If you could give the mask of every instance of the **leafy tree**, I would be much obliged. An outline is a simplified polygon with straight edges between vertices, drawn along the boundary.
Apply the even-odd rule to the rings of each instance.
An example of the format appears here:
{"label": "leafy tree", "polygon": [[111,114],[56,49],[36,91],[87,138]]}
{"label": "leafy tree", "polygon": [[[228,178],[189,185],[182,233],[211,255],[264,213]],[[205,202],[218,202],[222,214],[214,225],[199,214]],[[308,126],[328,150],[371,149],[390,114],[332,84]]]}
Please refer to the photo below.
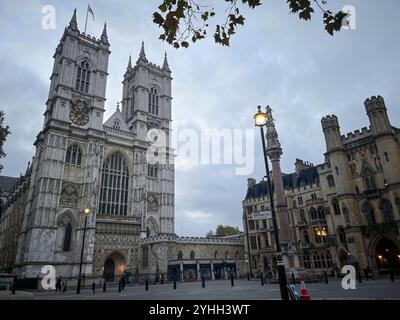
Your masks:
{"label": "leafy tree", "polygon": [[213,231],[211,230],[207,232],[206,237],[214,236],[215,235]]}
{"label": "leafy tree", "polygon": [[[209,21],[217,14],[215,8],[211,5],[202,5],[197,2],[201,0],[163,0],[157,11],[153,13],[153,22],[163,29],[163,32],[159,38],[176,48],[182,47],[189,48],[189,42],[195,43],[197,41],[203,39],[208,35]],[[314,8],[318,8],[323,14],[323,22],[326,30],[331,36],[336,31],[340,31],[344,21],[347,22],[347,13],[340,11],[334,14],[329,10],[323,7],[327,2],[327,0],[285,0],[289,7],[289,12],[298,15],[300,20],[310,20],[315,11]],[[215,42],[224,46],[229,46],[231,37],[236,33],[236,30],[239,25],[243,26],[246,20],[239,8],[239,4],[254,9],[262,5],[261,0],[225,0],[227,7],[225,11],[226,15],[225,22],[216,24],[213,34]]]}
{"label": "leafy tree", "polygon": [[[3,111],[0,111],[0,159],[4,158],[6,155],[6,154],[3,149],[3,146],[6,140],[8,135],[10,134],[9,127],[10,126],[3,126],[5,115]],[[3,165],[0,165],[0,172],[3,168]]]}
{"label": "leafy tree", "polygon": [[215,233],[217,237],[218,236],[225,236],[239,234],[240,232],[241,231],[237,228],[239,227],[234,227],[226,225],[225,226],[221,225],[218,225],[218,226]]}

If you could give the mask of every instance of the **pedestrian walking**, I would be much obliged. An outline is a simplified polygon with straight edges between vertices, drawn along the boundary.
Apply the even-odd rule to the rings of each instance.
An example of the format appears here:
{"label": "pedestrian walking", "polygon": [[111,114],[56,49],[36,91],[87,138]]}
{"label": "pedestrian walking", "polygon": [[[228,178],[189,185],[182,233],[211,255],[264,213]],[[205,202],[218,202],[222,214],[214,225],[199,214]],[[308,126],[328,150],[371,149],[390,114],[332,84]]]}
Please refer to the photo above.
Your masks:
{"label": "pedestrian walking", "polygon": [[65,280],[65,282],[63,284],[63,288],[62,292],[65,293],[66,293],[67,289],[67,280]]}
{"label": "pedestrian walking", "polygon": [[61,293],[61,288],[62,280],[61,275],[58,279],[57,277],[56,286],[56,291],[55,291],[56,293],[59,292]]}

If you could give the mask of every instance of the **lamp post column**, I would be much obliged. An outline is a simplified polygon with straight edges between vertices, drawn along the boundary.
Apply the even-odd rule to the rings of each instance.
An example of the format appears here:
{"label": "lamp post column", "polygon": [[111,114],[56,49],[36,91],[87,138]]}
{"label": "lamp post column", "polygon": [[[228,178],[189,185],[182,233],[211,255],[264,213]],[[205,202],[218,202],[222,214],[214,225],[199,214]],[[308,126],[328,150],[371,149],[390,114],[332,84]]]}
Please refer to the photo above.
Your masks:
{"label": "lamp post column", "polygon": [[90,209],[86,208],[83,211],[83,212],[85,216],[85,220],[83,234],[82,246],[81,250],[80,261],[79,273],[78,278],[77,290],[76,293],[79,294],[80,294],[81,284],[82,271],[83,259],[84,249],[86,233],[88,216],[91,211]]}

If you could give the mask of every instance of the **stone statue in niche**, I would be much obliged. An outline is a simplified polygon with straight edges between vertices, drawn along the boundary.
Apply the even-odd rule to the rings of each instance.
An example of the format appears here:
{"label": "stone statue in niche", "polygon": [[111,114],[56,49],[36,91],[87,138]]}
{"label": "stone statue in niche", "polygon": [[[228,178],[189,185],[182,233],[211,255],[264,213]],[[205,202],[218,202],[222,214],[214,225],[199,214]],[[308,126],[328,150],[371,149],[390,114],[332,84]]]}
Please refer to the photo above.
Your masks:
{"label": "stone statue in niche", "polygon": [[153,212],[157,211],[158,207],[158,200],[156,195],[152,193],[150,193],[147,198],[147,211],[149,212]]}
{"label": "stone statue in niche", "polygon": [[66,184],[63,188],[60,199],[60,205],[61,207],[70,208],[77,208],[78,206],[78,202],[79,198],[78,194],[79,192],[79,188],[77,185],[73,184]]}

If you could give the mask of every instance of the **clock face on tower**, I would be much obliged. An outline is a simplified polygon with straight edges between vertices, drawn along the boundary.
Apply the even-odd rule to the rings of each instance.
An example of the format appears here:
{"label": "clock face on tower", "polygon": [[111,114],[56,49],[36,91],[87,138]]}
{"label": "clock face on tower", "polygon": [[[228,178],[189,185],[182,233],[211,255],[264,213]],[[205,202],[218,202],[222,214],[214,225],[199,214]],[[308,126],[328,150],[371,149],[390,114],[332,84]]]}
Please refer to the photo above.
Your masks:
{"label": "clock face on tower", "polygon": [[69,115],[72,122],[77,125],[79,126],[83,126],[87,124],[89,120],[89,109],[86,103],[82,101],[80,101],[73,104]]}

